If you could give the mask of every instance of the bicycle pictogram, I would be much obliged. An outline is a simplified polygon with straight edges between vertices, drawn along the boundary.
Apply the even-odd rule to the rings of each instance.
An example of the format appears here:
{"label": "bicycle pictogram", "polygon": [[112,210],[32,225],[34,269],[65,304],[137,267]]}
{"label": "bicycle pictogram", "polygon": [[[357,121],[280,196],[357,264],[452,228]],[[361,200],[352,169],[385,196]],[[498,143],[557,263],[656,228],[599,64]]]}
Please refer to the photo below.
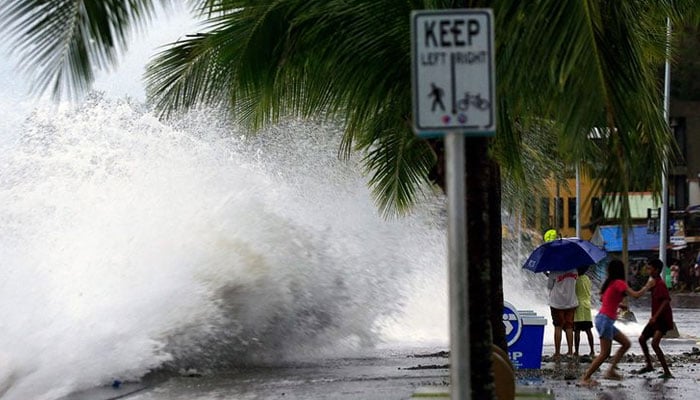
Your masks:
{"label": "bicycle pictogram", "polygon": [[486,99],[482,98],[480,93],[473,95],[469,92],[465,92],[464,97],[457,101],[457,108],[462,111],[468,110],[471,106],[477,109],[482,111],[487,110],[490,106],[490,102]]}

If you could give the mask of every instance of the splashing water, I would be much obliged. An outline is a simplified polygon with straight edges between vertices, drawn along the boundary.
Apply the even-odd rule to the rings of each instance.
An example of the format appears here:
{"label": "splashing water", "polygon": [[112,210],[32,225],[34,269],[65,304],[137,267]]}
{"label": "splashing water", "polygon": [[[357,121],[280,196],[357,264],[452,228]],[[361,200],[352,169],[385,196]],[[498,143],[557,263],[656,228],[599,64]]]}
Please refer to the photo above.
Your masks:
{"label": "splashing water", "polygon": [[226,134],[211,118],[196,114],[185,121],[183,129],[173,130],[126,101],[109,101],[95,95],[76,110],[37,109],[23,125],[18,139],[0,153],[0,235],[1,239],[0,320],[0,391],[5,399],[54,399],[76,388],[104,384],[114,378],[137,379],[152,369],[191,367],[206,369],[319,354],[332,354],[385,341],[446,341],[445,317],[424,320],[412,312],[446,310],[444,288],[445,240],[441,198],[426,201],[411,218],[386,221],[379,217],[356,160],[337,161],[338,129],[291,122],[252,138]]}
{"label": "splashing water", "polygon": [[[356,157],[342,163],[336,157],[340,132],[336,127],[290,121],[255,136],[247,136],[208,113],[194,113],[167,126],[129,101],[107,100],[97,93],[79,107],[63,110],[37,108],[17,132],[1,132],[18,140],[4,144],[0,152],[0,261],[0,310],[0,396],[3,400],[56,399],[74,390],[121,380],[137,379],[156,369],[196,368],[203,371],[320,356],[338,356],[369,346],[446,346],[448,338],[444,199],[425,189],[426,197],[410,217],[393,220],[379,218]],[[519,259],[529,249],[505,246],[503,275],[506,301],[548,317],[544,281],[521,269]]]}

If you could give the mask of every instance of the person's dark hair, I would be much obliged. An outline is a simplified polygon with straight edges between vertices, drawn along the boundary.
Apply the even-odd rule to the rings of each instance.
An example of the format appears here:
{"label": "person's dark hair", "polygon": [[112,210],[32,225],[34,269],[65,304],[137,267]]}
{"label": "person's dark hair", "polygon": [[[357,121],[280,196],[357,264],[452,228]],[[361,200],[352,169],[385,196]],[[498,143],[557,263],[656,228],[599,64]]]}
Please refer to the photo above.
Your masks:
{"label": "person's dark hair", "polygon": [[607,278],[601,287],[600,293],[603,294],[609,285],[615,280],[619,279],[624,281],[625,279],[624,265],[623,262],[617,259],[614,259],[609,262],[607,269]]}
{"label": "person's dark hair", "polygon": [[661,272],[663,268],[663,262],[659,259],[653,259],[649,261],[649,265],[653,266],[657,271]]}

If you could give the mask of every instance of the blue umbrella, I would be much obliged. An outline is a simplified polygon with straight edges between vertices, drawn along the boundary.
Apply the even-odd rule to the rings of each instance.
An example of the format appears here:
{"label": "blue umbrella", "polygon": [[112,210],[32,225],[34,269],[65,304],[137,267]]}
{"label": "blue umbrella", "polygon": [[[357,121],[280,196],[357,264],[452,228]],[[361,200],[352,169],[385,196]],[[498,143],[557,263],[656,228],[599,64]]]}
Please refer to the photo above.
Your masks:
{"label": "blue umbrella", "polygon": [[536,248],[530,255],[522,267],[534,272],[564,271],[598,263],[606,257],[607,253],[603,250],[588,241],[577,238],[563,238],[544,243]]}

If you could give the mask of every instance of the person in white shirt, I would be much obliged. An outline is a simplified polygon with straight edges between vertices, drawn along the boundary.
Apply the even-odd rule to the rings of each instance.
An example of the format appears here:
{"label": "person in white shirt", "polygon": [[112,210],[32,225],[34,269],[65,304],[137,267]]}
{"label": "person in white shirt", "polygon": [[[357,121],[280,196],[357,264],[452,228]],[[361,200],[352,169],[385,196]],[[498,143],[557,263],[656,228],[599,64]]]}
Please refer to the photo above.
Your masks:
{"label": "person in white shirt", "polygon": [[576,281],[578,277],[577,268],[570,269],[572,270],[562,271],[550,272],[548,276],[549,302],[554,329],[554,338],[555,352],[553,356],[554,360],[558,361],[562,355],[560,351],[562,336],[562,330],[565,332],[568,350],[566,354],[569,358],[573,358],[573,337],[574,317],[575,311],[578,305],[578,300],[576,294]]}

